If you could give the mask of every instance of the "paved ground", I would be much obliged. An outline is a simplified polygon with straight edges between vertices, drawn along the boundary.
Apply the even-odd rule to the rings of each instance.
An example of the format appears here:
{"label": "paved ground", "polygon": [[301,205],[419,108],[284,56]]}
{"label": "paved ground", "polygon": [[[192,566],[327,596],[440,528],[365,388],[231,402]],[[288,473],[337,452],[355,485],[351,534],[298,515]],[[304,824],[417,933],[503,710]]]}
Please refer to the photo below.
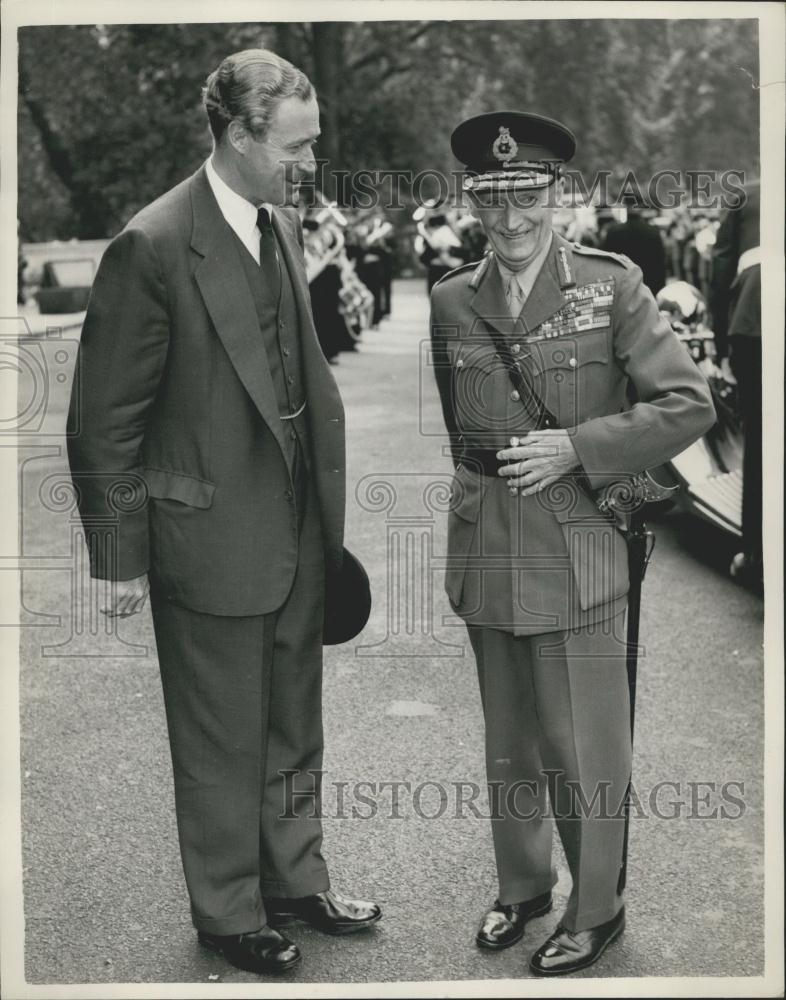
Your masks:
{"label": "paved ground", "polygon": [[[347,408],[349,467],[348,543],[368,566],[376,598],[373,616],[358,645],[327,650],[325,692],[327,795],[324,845],[336,888],[381,901],[385,920],[365,936],[331,940],[303,926],[291,929],[306,958],[289,981],[308,983],[527,978],[526,958],[554,926],[570,885],[562,864],[555,912],[530,924],[523,943],[500,954],[481,954],[472,943],[477,920],[496,892],[489,823],[458,803],[457,783],[483,784],[481,713],[473,666],[461,629],[442,623],[448,612],[438,567],[444,548],[444,496],[428,485],[449,480],[449,461],[440,454],[438,406],[430,375],[420,363],[428,309],[420,281],[396,285],[393,316],[335,368]],[[27,977],[33,983],[258,982],[199,949],[188,915],[173,815],[170,764],[149,612],[120,624],[120,635],[90,635],[91,617],[80,635],[71,609],[72,580],[81,581],[70,543],[71,519],[50,476],[65,470],[60,441],[72,350],[52,344],[43,351],[68,377],[53,386],[45,428],[52,446],[23,453],[24,550],[32,566],[24,578],[25,619],[21,708]],[[658,526],[658,547],[645,584],[635,778],[645,817],[633,821],[627,932],[596,967],[579,976],[758,976],[763,968],[762,733],[762,602],[724,576],[732,546],[721,534],[672,515]],[[395,810],[385,781],[410,782]],[[717,818],[726,782],[745,784],[727,788],[726,810],[738,818]],[[691,782],[714,782],[715,791],[691,790]]]}

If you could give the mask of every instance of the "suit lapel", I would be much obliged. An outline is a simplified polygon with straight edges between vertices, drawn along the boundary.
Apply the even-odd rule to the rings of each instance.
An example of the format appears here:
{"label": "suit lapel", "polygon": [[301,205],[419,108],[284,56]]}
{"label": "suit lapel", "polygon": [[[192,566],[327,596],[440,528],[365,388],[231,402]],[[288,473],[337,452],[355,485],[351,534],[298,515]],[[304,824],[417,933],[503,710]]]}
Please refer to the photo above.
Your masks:
{"label": "suit lapel", "polygon": [[310,429],[312,466],[326,533],[327,556],[332,566],[340,564],[342,553],[346,482],[345,476],[346,462],[343,406],[337,385],[319,343],[312,316],[310,294],[293,215],[281,210],[273,212],[273,223],[285,265],[289,275],[298,313],[303,377],[307,402],[306,415]]}
{"label": "suit lapel", "polygon": [[309,408],[327,403],[332,416],[343,417],[343,409],[335,382],[319,343],[312,316],[310,294],[301,252],[293,222],[282,210],[273,212],[273,224],[292,287],[298,314],[304,379]]}
{"label": "suit lapel", "polygon": [[195,270],[195,278],[216,331],[243,385],[284,452],[285,446],[274,388],[254,302],[244,274],[235,237],[219,209],[202,166],[195,176],[191,194],[194,220],[191,245],[202,257]]}

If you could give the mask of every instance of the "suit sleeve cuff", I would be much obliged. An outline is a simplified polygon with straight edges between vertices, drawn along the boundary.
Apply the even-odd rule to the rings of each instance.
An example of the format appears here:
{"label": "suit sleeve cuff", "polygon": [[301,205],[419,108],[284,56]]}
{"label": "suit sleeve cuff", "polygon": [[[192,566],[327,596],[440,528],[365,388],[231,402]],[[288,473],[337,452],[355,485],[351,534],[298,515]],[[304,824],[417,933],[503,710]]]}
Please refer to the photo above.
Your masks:
{"label": "suit sleeve cuff", "polygon": [[147,523],[147,513],[144,511],[144,524],[138,521],[122,524],[113,523],[104,525],[85,526],[85,534],[90,556],[90,574],[92,578],[119,581],[135,579],[148,572],[150,563],[149,552],[149,537]]}

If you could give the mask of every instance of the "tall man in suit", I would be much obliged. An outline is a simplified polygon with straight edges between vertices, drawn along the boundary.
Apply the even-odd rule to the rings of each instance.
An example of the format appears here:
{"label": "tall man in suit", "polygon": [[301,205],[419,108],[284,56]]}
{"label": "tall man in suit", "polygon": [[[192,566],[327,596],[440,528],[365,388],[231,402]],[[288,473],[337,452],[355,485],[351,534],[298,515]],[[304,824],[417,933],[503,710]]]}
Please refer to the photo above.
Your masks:
{"label": "tall man in suit", "polygon": [[380,918],[379,907],[332,892],[320,845],[319,784],[323,741],[321,711],[322,631],[325,573],[341,566],[345,499],[344,417],[339,392],[319,347],[311,315],[297,210],[298,187],[313,176],[320,115],[312,85],[301,71],[267,50],[248,50],[229,56],[207,80],[203,98],[214,141],[213,155],[193,175],[137,214],[107,248],[96,277],[82,335],[70,414],[69,456],[95,577],[114,581],[108,615],[134,615],[150,595],[172,753],[180,846],[193,920],[201,942],[240,967],[262,973],[281,973],[297,963],[300,951],[276,927],[298,917],[332,934],[366,928]]}
{"label": "tall man in suit", "polygon": [[[594,492],[665,461],[703,434],[716,419],[706,382],[660,313],[638,267],[627,258],[569,242],[551,231],[562,166],[575,151],[575,137],[564,125],[531,113],[501,112],[475,116],[453,131],[452,150],[466,169],[465,187],[493,251],[479,264],[469,264],[450,273],[433,287],[431,331],[438,386],[456,465],[448,527],[447,593],[455,610],[464,619],[476,659],[486,728],[486,754],[500,895],[481,922],[476,943],[496,950],[520,941],[527,921],[550,910],[556,875],[551,858],[552,831],[545,802],[550,798],[573,881],[567,907],[551,937],[529,958],[532,971],[544,975],[566,974],[594,963],[625,926],[624,900],[619,887],[624,835],[623,804],[630,775],[631,746],[624,618],[629,587],[626,543],[618,522],[597,508]],[[627,405],[628,382],[638,391],[636,405]]]}

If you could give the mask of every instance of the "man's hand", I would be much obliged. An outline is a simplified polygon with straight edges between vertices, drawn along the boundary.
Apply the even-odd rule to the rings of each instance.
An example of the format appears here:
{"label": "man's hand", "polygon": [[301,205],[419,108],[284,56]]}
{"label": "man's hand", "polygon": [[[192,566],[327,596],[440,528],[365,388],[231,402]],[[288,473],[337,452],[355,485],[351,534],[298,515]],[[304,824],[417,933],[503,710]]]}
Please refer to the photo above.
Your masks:
{"label": "man's hand", "polygon": [[499,468],[499,474],[508,477],[511,492],[515,494],[519,488],[522,496],[531,495],[543,489],[580,464],[568,431],[564,429],[544,430],[528,432],[524,438],[511,438],[511,447],[497,452],[497,458],[509,462]]}
{"label": "man's hand", "polygon": [[128,617],[142,610],[149,590],[149,583],[147,573],[132,580],[116,581],[110,581],[110,605],[100,608],[100,612],[110,617]]}

